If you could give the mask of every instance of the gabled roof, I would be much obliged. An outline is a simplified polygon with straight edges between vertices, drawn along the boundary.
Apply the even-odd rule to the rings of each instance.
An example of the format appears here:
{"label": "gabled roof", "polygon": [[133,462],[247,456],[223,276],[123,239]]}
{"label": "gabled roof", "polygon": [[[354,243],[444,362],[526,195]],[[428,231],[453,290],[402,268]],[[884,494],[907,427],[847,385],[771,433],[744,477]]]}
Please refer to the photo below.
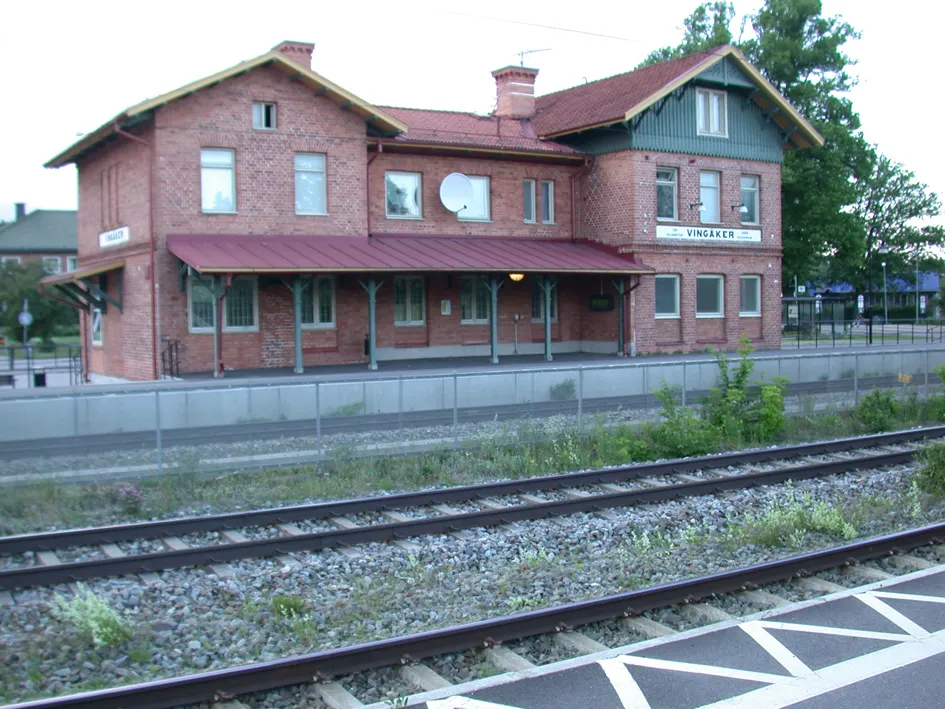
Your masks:
{"label": "gabled roof", "polygon": [[823,144],[823,137],[747,60],[738,49],[729,44],[709,51],[698,52],[679,58],[538,97],[536,104],[536,113],[532,120],[538,135],[544,140],[595,127],[599,127],[629,120],[727,57],[754,82],[759,91],[751,98],[764,109],[778,108],[772,119],[783,128],[798,128],[789,137],[796,147],[806,147]]}
{"label": "gabled roof", "polygon": [[58,167],[74,162],[76,158],[116,132],[115,127],[136,118],[142,118],[154,109],[230,78],[265,65],[271,65],[316,89],[318,93],[357,113],[383,132],[404,132],[408,129],[405,124],[304,66],[277,49],[273,49],[265,54],[151,99],[139,103],[125,110],[47,162],[45,167]]}
{"label": "gabled roof", "polygon": [[69,210],[36,210],[12,223],[0,228],[0,253],[77,253],[77,212]]}
{"label": "gabled roof", "polygon": [[409,133],[397,135],[392,142],[413,145],[455,146],[470,149],[513,151],[576,155],[573,149],[562,144],[538,139],[530,121],[460,112],[392,107],[379,107],[387,113],[409,126]]}

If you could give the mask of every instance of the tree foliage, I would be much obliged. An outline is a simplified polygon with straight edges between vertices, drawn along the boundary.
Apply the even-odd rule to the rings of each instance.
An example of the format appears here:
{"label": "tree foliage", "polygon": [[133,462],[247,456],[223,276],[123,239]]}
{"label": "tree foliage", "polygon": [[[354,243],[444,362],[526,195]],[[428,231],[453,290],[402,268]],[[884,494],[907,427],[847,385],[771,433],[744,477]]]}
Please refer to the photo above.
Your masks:
{"label": "tree foliage", "polygon": [[58,328],[76,323],[77,318],[74,309],[64,304],[42,295],[38,291],[38,282],[45,274],[39,262],[29,262],[23,265],[12,263],[5,263],[0,269],[0,325],[9,338],[18,342],[22,342],[22,328],[18,321],[18,316],[22,309],[24,299],[29,301],[29,310],[33,316],[33,323],[29,329],[29,337],[38,337],[45,342],[49,342]]}
{"label": "tree foliage", "polygon": [[694,52],[712,49],[733,42],[730,26],[735,14],[734,4],[730,2],[715,1],[702,4],[684,21],[685,32],[682,42],[674,47],[665,47],[651,52],[638,68],[681,57]]}

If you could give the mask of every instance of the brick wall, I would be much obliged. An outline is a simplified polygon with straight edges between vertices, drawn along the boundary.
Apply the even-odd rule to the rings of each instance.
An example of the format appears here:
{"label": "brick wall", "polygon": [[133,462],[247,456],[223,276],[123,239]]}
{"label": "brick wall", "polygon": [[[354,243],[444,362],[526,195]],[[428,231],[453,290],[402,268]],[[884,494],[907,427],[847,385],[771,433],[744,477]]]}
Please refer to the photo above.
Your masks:
{"label": "brick wall", "polygon": [[[370,226],[372,234],[399,233],[486,236],[571,238],[570,176],[578,172],[576,167],[549,165],[483,159],[406,155],[387,152],[378,155],[370,165]],[[453,172],[490,177],[491,208],[491,222],[461,221],[443,206],[439,197],[439,187],[444,177]],[[422,176],[422,219],[390,219],[386,217],[385,172],[389,170],[419,172]],[[555,184],[554,224],[542,224],[541,219],[541,180],[553,180]],[[523,179],[536,179],[536,224],[525,224],[523,218]]]}

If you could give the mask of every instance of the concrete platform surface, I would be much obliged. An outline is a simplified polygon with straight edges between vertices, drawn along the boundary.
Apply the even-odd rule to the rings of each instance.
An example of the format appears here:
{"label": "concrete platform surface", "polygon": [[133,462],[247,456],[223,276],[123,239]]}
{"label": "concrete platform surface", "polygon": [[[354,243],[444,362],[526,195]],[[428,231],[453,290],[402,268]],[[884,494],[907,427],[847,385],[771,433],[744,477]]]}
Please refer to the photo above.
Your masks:
{"label": "concrete platform surface", "polygon": [[418,695],[409,705],[437,709],[771,709],[794,707],[801,709],[863,709],[870,707],[941,709],[945,706],[945,566],[939,566],[817,599],[622,648]]}

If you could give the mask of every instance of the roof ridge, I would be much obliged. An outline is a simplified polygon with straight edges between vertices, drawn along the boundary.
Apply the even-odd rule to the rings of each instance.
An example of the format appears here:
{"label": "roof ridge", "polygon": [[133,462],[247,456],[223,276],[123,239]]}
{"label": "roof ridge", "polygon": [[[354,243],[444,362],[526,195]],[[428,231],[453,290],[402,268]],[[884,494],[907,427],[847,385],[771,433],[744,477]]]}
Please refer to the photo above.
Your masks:
{"label": "roof ridge", "polygon": [[671,63],[680,61],[699,54],[704,54],[710,57],[731,44],[720,45],[710,50],[697,50],[684,55],[650,65],[614,74],[580,84],[575,85],[549,93],[536,96],[536,101],[548,97],[574,90],[581,87],[599,83],[611,79],[644,71],[653,67],[660,66],[664,66]]}
{"label": "roof ridge", "polygon": [[483,114],[467,111],[461,111],[446,109],[434,109],[386,105],[377,105],[378,108],[383,109],[408,110],[413,111],[418,111],[438,113],[446,113],[458,115],[466,115],[478,118],[484,118],[489,119],[497,117],[493,114]]}

